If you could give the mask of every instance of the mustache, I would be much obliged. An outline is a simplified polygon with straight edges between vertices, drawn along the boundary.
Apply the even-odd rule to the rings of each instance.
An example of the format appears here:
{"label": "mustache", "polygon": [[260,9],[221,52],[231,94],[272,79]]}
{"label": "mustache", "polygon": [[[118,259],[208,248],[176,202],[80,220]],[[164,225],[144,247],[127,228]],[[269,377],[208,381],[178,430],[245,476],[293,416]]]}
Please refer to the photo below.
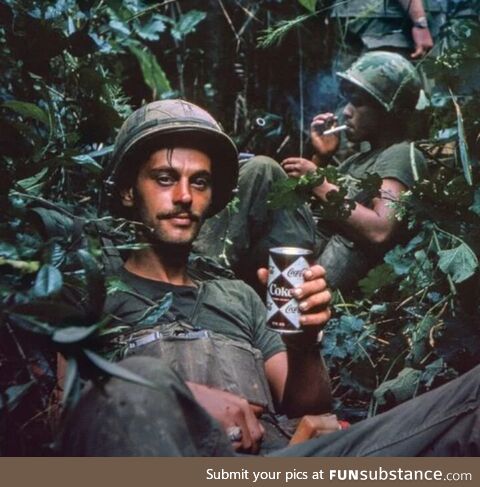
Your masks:
{"label": "mustache", "polygon": [[170,212],[156,214],[156,219],[159,220],[170,219],[175,218],[180,216],[183,217],[187,217],[191,220],[197,222],[201,220],[201,219],[200,215],[198,215],[188,210],[174,210]]}

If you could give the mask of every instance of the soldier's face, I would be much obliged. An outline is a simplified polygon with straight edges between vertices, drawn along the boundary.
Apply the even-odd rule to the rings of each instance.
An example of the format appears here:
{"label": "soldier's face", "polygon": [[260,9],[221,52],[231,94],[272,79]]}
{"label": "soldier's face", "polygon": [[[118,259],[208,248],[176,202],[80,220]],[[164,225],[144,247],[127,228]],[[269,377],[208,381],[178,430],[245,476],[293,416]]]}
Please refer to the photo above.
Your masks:
{"label": "soldier's face", "polygon": [[384,122],[385,113],[378,104],[374,103],[368,95],[364,95],[360,90],[355,90],[346,95],[347,104],[343,112],[345,123],[348,128],[346,132],[347,138],[352,142],[358,142],[376,140],[382,132],[382,119]]}
{"label": "soldier's face", "polygon": [[122,194],[122,203],[128,207],[135,207],[142,222],[152,230],[151,238],[155,241],[171,244],[190,245],[197,235],[210,205],[212,197],[211,170],[211,160],[205,153],[191,148],[161,149],[153,153],[150,157],[140,168],[135,186]]}

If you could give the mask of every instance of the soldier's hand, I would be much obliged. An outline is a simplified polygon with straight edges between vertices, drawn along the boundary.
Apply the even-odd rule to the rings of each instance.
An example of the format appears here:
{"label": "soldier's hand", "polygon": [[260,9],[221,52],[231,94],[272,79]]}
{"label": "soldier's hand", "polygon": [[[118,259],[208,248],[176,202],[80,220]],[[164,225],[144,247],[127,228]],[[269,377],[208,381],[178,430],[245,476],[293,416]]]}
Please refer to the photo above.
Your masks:
{"label": "soldier's hand", "polygon": [[240,428],[241,434],[238,440],[232,441],[232,445],[235,450],[239,450],[251,453],[258,453],[264,433],[264,429],[258,418],[263,413],[263,408],[259,406],[250,404],[247,400],[236,395],[228,392],[194,383],[187,382],[187,384],[198,403],[214,418],[222,425],[227,434],[233,429]]}
{"label": "soldier's hand", "polygon": [[[316,328],[323,327],[331,317],[331,311],[329,306],[332,298],[325,279],[326,275],[325,269],[319,265],[314,265],[304,272],[304,283],[293,291],[293,295],[300,302],[299,307],[301,314],[300,321],[302,326],[310,326]],[[268,269],[261,268],[256,272],[260,282],[266,286],[268,281]]]}
{"label": "soldier's hand", "polygon": [[433,39],[430,32],[428,28],[423,28],[413,27],[411,32],[415,47],[415,51],[411,55],[411,59],[418,59],[423,57],[433,48],[434,44]]}
{"label": "soldier's hand", "polygon": [[310,129],[311,141],[315,151],[320,161],[330,157],[338,150],[340,139],[338,134],[326,135],[322,135],[322,132],[337,125],[337,119],[333,113],[324,113],[314,116]]}
{"label": "soldier's hand", "polygon": [[298,178],[306,174],[314,173],[316,171],[317,167],[315,163],[307,159],[298,157],[291,157],[283,160],[281,165],[289,177]]}

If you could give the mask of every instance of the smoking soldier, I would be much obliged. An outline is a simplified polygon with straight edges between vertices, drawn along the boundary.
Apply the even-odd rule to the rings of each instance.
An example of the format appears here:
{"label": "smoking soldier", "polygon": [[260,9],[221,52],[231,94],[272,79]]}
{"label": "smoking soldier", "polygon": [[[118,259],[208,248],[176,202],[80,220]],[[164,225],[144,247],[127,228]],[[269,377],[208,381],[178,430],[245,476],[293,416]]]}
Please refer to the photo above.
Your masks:
{"label": "smoking soldier", "polygon": [[[318,234],[322,249],[318,262],[326,268],[328,281],[332,287],[344,289],[350,287],[372,267],[386,251],[398,242],[401,224],[394,216],[394,209],[390,203],[398,200],[401,194],[414,184],[416,178],[420,178],[426,173],[424,157],[406,141],[408,124],[414,113],[421,86],[416,70],[407,60],[398,54],[380,51],[366,53],[346,71],[338,74],[341,80],[341,89],[347,103],[343,112],[347,138],[353,142],[369,142],[369,148],[350,157],[338,167],[339,172],[360,181],[373,173],[381,177],[380,195],[374,197],[353,184],[349,186],[348,198],[354,200],[356,205],[349,217],[343,222],[318,222]],[[311,126],[311,138],[315,153],[312,160],[301,158],[287,158],[282,163],[283,168],[293,178],[315,171],[319,167],[330,163],[339,146],[339,134],[324,135],[317,130],[335,118],[332,113],[316,115]],[[312,195],[320,202],[327,200],[330,192],[338,191],[338,187],[326,180],[312,190]]]}

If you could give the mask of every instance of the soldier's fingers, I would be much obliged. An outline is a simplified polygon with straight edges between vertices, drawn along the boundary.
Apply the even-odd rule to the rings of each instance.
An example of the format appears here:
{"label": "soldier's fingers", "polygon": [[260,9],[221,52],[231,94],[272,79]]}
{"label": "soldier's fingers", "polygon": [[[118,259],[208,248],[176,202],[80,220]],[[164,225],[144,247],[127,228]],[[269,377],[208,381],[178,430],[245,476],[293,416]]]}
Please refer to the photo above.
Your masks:
{"label": "soldier's fingers", "polygon": [[331,316],[331,312],[330,308],[325,308],[327,309],[321,311],[317,313],[302,314],[300,317],[300,322],[302,326],[321,326],[325,325]]}
{"label": "soldier's fingers", "polygon": [[328,286],[326,280],[323,278],[318,278],[304,283],[293,291],[293,296],[298,300],[305,299],[310,296],[318,293],[326,291]]}
{"label": "soldier's fingers", "polygon": [[305,281],[309,281],[320,278],[325,278],[326,274],[326,270],[321,265],[317,264],[310,266],[307,270],[304,271],[303,276]]}
{"label": "soldier's fingers", "polygon": [[301,313],[307,313],[310,311],[317,311],[322,310],[328,306],[332,298],[331,294],[329,290],[324,291],[313,294],[307,298],[300,301],[299,306]]}
{"label": "soldier's fingers", "polygon": [[268,281],[268,276],[269,272],[267,268],[259,268],[257,271],[257,277],[259,281],[262,285],[266,285]]}
{"label": "soldier's fingers", "polygon": [[425,51],[424,50],[422,46],[418,45],[417,44],[415,51],[411,54],[411,58],[414,59],[416,59],[422,57]]}

